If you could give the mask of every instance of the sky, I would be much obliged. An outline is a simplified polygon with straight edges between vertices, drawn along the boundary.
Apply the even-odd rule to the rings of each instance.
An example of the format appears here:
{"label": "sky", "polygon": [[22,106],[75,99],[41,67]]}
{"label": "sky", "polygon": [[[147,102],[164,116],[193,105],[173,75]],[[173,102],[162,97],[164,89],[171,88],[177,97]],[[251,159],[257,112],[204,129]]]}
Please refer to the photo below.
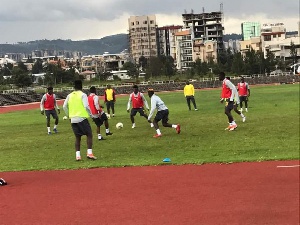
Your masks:
{"label": "sky", "polygon": [[299,18],[299,0],[221,0],[223,1],[209,0],[204,1],[196,0],[0,0],[0,44],[9,43],[25,42],[44,39],[52,40],[57,39],[85,40],[90,39],[99,39],[106,36],[123,33],[127,33],[128,27],[128,20],[129,16],[150,15],[156,14],[157,26],[174,25],[183,25],[182,19],[182,15],[185,11],[190,13],[192,9],[194,13],[210,12],[219,11],[221,2],[223,5],[225,34],[235,33],[241,34],[241,22],[277,23],[281,22],[285,24],[287,31],[297,31]]}

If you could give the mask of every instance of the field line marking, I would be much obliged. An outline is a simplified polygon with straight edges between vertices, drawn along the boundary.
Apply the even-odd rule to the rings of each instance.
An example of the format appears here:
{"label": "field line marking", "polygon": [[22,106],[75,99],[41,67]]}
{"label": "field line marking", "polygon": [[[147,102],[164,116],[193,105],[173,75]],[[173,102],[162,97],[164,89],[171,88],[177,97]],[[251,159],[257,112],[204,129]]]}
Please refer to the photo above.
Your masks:
{"label": "field line marking", "polygon": [[300,165],[292,165],[288,166],[277,166],[277,168],[289,168],[300,167]]}

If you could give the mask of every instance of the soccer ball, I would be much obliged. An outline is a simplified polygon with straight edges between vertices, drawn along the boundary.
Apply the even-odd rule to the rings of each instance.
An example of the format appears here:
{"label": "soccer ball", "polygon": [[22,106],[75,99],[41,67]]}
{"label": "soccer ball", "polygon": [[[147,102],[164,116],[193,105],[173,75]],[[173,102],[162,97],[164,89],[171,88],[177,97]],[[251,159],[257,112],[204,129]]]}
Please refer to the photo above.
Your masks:
{"label": "soccer ball", "polygon": [[123,127],[123,123],[120,122],[116,124],[116,128],[118,129],[122,129]]}
{"label": "soccer ball", "polygon": [[69,117],[65,116],[64,115],[63,120],[67,120],[68,118]]}

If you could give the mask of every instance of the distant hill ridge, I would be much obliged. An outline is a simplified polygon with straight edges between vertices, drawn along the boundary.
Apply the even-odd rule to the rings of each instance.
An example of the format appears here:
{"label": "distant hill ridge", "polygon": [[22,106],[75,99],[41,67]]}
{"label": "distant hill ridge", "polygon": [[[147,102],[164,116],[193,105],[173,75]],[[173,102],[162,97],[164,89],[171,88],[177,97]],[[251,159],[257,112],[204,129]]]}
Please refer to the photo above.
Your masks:
{"label": "distant hill ridge", "polygon": [[[93,39],[76,41],[59,39],[55,40],[39,40],[27,42],[20,42],[16,44],[0,44],[0,56],[9,53],[21,53],[30,54],[32,51],[46,49],[51,50],[55,50],[76,51],[81,52],[85,55],[102,54],[105,52],[113,53],[119,53],[125,49],[129,48],[128,34],[117,34],[115,35],[107,36],[100,39]],[[242,34],[227,34],[223,36],[223,41],[234,40],[239,40],[242,38]],[[298,33],[295,31],[293,32],[287,32],[287,34],[292,35]]]}

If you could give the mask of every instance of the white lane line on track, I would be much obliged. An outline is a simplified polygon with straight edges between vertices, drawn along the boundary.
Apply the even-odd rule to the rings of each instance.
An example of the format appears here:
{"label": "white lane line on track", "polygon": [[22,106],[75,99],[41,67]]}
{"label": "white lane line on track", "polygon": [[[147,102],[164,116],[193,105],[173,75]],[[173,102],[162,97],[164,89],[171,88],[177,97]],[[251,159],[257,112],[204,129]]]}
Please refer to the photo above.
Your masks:
{"label": "white lane line on track", "polygon": [[277,168],[289,168],[300,167],[300,165],[292,165],[288,166],[277,166]]}

